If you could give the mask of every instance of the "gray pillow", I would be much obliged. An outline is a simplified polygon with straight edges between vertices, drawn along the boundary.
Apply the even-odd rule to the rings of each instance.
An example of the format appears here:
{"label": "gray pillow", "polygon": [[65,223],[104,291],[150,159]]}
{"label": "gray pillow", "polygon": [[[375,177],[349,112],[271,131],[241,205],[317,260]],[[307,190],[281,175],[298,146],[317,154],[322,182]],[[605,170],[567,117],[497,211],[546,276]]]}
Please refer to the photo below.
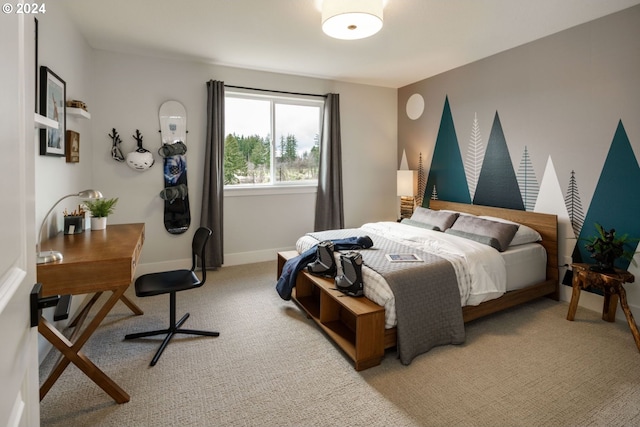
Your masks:
{"label": "gray pillow", "polygon": [[480,235],[472,233],[459,230],[451,229],[452,228],[445,230],[446,235],[447,234],[453,235],[471,240],[490,246],[499,251],[500,251],[500,242],[495,238],[488,236]]}
{"label": "gray pillow", "polygon": [[460,216],[455,222],[449,231],[451,230],[450,234],[464,235],[462,236],[491,246],[502,252],[508,248],[518,229],[518,224],[512,224],[493,221],[472,216]]}
{"label": "gray pillow", "polygon": [[412,215],[411,220],[426,224],[432,227],[432,229],[439,231],[443,231],[450,227],[455,222],[459,215],[458,213],[437,211],[422,207],[417,207]]}
{"label": "gray pillow", "polygon": [[542,241],[541,235],[535,230],[523,224],[519,224],[515,222],[496,217],[486,216],[480,216],[480,218],[486,219],[498,222],[501,222],[519,225],[519,228],[510,244],[510,246],[522,245],[523,244],[538,242]]}

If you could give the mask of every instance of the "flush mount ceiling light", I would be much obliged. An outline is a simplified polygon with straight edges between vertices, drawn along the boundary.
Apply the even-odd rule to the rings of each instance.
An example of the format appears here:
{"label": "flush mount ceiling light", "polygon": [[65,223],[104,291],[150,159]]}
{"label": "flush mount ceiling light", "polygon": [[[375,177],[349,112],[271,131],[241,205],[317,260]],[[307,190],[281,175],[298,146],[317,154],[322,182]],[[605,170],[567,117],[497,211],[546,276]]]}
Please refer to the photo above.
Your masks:
{"label": "flush mount ceiling light", "polygon": [[322,4],[322,28],[324,33],[334,38],[348,40],[362,39],[376,34],[383,27],[383,0],[324,0]]}

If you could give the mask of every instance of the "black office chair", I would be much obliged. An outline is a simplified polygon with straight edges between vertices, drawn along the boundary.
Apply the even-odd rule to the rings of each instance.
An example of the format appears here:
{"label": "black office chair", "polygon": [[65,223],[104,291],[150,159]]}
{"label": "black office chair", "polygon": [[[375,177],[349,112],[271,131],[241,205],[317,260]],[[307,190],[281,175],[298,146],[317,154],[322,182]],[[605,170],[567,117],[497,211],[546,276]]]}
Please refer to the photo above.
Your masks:
{"label": "black office chair", "polygon": [[202,268],[202,280],[195,275],[196,257],[200,258],[202,267],[205,265],[205,246],[213,231],[205,227],[201,227],[195,232],[192,243],[192,266],[190,270],[185,269],[154,273],[142,275],[135,282],[135,291],[138,298],[170,293],[170,328],[125,335],[125,340],[133,339],[163,334],[167,334],[149,365],[154,367],[169,342],[176,333],[218,337],[220,332],[213,332],[180,328],[190,314],[188,312],[176,323],[176,292],[197,288],[203,285],[206,280],[206,268]]}

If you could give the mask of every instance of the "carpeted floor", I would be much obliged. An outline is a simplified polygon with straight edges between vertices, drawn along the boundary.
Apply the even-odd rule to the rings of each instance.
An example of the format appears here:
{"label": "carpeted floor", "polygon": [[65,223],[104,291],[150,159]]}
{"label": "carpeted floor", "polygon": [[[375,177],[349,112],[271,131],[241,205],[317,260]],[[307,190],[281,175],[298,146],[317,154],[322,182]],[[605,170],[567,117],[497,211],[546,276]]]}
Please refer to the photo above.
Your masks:
{"label": "carpeted floor", "polygon": [[[640,426],[640,356],[626,323],[604,323],[599,314],[579,307],[574,323],[566,320],[567,304],[544,299],[468,324],[465,345],[440,347],[416,358],[409,367],[401,365],[394,351],[388,351],[382,365],[357,373],[349,361],[292,302],[282,301],[275,291],[275,262],[221,268],[207,275],[209,281],[203,288],[178,294],[178,316],[187,310],[192,314],[185,327],[220,331],[220,338],[176,337],[153,369],[148,364],[160,341],[154,338],[123,342],[126,333],[164,327],[168,321],[168,296],[137,299],[130,288],[128,293],[146,313],[135,317],[119,302],[84,348],[85,354],[131,395],[131,401],[120,406],[71,364],[41,403],[41,426],[444,426]],[[48,372],[56,355],[52,354],[42,365],[41,377]]]}

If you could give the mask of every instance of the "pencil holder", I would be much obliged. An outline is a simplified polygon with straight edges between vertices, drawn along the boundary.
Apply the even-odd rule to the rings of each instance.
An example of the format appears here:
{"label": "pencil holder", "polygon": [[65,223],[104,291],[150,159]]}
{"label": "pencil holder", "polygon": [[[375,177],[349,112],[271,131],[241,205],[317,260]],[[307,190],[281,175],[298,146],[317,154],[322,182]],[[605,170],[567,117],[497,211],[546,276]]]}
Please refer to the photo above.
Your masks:
{"label": "pencil holder", "polygon": [[69,215],[64,217],[64,234],[78,234],[84,231],[84,216],[73,216]]}

